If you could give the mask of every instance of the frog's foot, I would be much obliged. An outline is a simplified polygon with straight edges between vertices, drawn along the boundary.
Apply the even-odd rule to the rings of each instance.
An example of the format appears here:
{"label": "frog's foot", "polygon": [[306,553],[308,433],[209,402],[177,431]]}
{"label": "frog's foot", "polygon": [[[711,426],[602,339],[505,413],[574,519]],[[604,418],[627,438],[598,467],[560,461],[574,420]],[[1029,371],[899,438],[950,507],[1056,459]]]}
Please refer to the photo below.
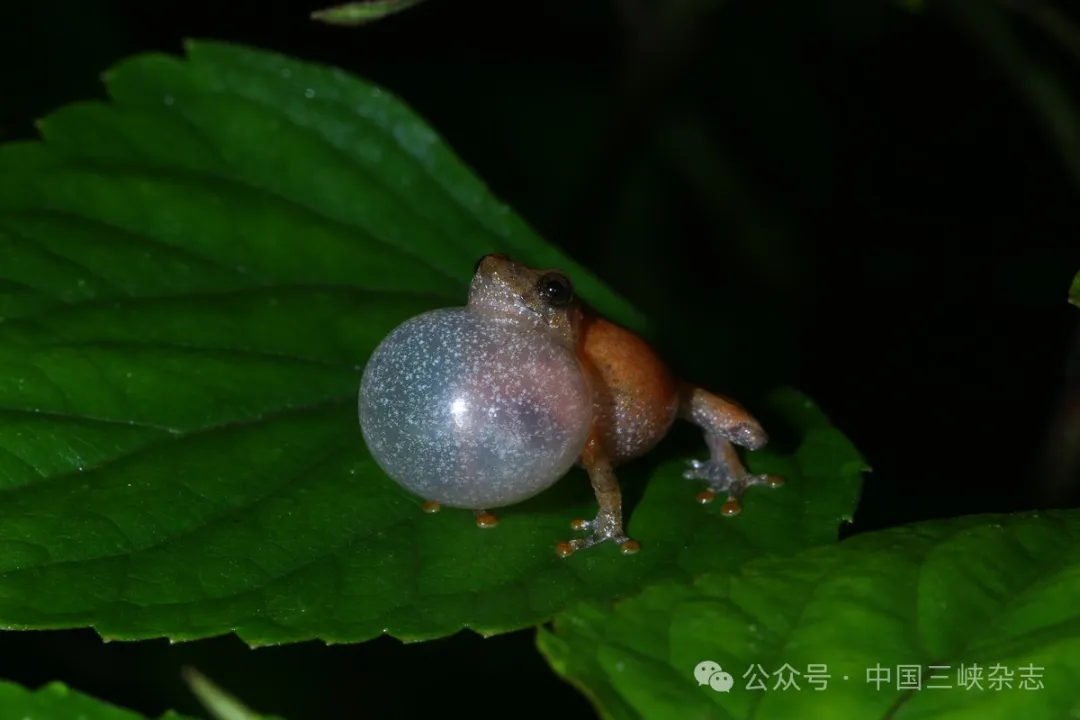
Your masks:
{"label": "frog's foot", "polygon": [[775,475],[747,473],[738,461],[732,462],[728,459],[719,459],[714,457],[704,461],[694,460],[689,461],[689,469],[684,472],[683,477],[687,479],[705,480],[709,486],[697,496],[698,502],[705,504],[711,503],[718,494],[726,493],[727,497],[720,511],[727,516],[739,515],[742,508],[741,501],[743,494],[748,487],[759,485],[778,487],[784,485],[784,479]]}
{"label": "frog's foot", "polygon": [[475,509],[474,512],[477,527],[484,529],[492,528],[498,525],[498,518],[486,510],[480,509]]}
{"label": "frog's foot", "polygon": [[571,527],[578,531],[593,531],[588,536],[558,543],[556,550],[557,554],[562,557],[568,557],[575,552],[606,541],[611,541],[618,545],[621,552],[625,555],[633,554],[640,550],[640,543],[626,536],[622,528],[622,524],[612,515],[601,512],[594,520],[590,521],[579,519],[572,522]]}

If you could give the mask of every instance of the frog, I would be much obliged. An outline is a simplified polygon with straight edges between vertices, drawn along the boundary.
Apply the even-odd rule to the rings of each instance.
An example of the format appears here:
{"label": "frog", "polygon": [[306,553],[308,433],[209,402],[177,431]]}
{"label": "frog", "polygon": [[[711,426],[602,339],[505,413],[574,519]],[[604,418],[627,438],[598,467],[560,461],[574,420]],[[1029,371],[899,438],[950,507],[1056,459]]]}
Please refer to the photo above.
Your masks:
{"label": "frog", "polygon": [[[570,527],[583,535],[556,543],[556,553],[563,558],[600,543],[611,542],[626,556],[639,552],[641,543],[626,534],[622,496],[616,468],[653,450],[680,419],[700,428],[709,456],[689,461],[682,477],[706,483],[696,500],[705,505],[724,495],[721,514],[730,517],[741,513],[744,491],[753,486],[781,487],[786,481],[779,475],[749,473],[735,446],[754,451],[764,447],[769,439],[760,422],[739,402],[677,376],[646,339],[599,314],[578,297],[571,279],[561,270],[536,268],[512,260],[504,253],[487,253],[476,262],[469,290],[468,307],[493,319],[511,321],[574,353],[585,376],[594,412],[577,464],[588,476],[598,507],[595,518],[574,520]],[[493,528],[498,520],[488,509],[475,509],[478,526]]]}

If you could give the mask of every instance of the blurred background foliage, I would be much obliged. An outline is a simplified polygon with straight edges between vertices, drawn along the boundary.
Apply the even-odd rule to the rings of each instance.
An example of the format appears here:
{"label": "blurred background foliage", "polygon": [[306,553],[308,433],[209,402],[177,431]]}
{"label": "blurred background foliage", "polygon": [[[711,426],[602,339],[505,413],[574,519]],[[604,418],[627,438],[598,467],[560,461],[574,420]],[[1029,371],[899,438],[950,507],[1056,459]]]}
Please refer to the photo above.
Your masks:
{"label": "blurred background foliage", "polygon": [[[581,0],[571,4],[433,0],[364,28],[327,27],[308,18],[322,3],[287,0],[192,1],[14,0],[0,7],[0,140],[34,137],[33,120],[70,101],[104,96],[98,75],[118,59],[142,51],[179,52],[182,38],[201,37],[251,44],[348,69],[389,88],[422,113],[494,190],[541,232],[630,298],[655,324],[654,340],[681,372],[754,405],[773,386],[792,383],[816,398],[874,466],[852,533],[933,517],[1077,504],[1080,412],[1078,317],[1065,296],[1080,262],[1080,48],[1077,9],[1062,2],[986,0]],[[0,675],[34,686],[52,679],[143,712],[201,711],[181,682],[179,668],[190,663],[258,710],[298,719],[510,709],[526,701],[531,712],[589,717],[589,704],[547,670],[528,631],[487,640],[468,634],[411,647],[385,639],[351,648],[308,644],[251,651],[230,637],[188,644],[105,644],[90,631],[0,635]],[[671,442],[693,447],[698,437],[683,430]]]}

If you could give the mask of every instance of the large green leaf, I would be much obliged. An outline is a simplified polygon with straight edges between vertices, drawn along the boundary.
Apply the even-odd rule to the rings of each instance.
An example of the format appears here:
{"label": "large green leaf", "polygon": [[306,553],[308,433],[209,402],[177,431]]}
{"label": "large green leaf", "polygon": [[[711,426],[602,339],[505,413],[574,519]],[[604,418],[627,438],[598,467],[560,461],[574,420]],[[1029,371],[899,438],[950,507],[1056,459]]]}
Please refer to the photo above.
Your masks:
{"label": "large green leaf", "polygon": [[234,631],[253,644],[304,640],[359,641],[386,632],[403,639],[435,638],[468,627],[487,633],[518,629],[549,618],[575,598],[615,598],[658,580],[735,567],[756,555],[835,541],[838,524],[854,510],[864,464],[853,448],[808,401],[793,392],[778,393],[773,406],[800,440],[795,453],[757,452],[751,468],[787,475],[788,487],[751,491],[743,515],[730,519],[693,503],[698,487],[680,478],[684,458],[621,470],[630,497],[640,496],[628,527],[645,549],[632,558],[604,545],[562,561],[554,544],[570,535],[569,521],[596,512],[590,488],[579,470],[546,494],[502,513],[499,528],[479,531],[467,511],[424,515],[420,501],[384,477],[364,448],[355,408],[361,368],[378,341],[398,323],[427,308],[462,304],[476,258],[498,249],[536,265],[566,267],[588,301],[625,324],[642,328],[641,318],[597,279],[536,237],[513,212],[498,204],[431,129],[388,93],[341,72],[250,49],[196,42],[185,61],[155,55],[129,60],[107,74],[112,103],[69,106],[41,123],[45,142],[0,148],[0,359],[0,482],[5,506],[0,531],[0,625],[10,628],[96,627],[105,637],[189,639]]}
{"label": "large green leaf", "polygon": [[[1080,714],[1080,510],[1007,516],[980,516],[921,524],[855,537],[840,544],[781,559],[760,559],[732,574],[702,576],[693,584],[661,584],[610,609],[585,603],[558,616],[553,631],[541,630],[538,643],[557,671],[587,692],[606,718],[681,718],[850,718],[971,718],[1065,718]],[[715,662],[735,680],[727,693],[698,684],[694,669],[705,660]],[[918,676],[922,690],[911,688]]]}
{"label": "large green leaf", "polygon": [[[31,691],[19,685],[0,680],[0,717],[16,720],[71,720],[75,718],[82,720],[140,720],[144,716],[102,702],[86,695],[73,691],[61,683],[50,683],[35,691]],[[161,720],[192,720],[170,711],[161,716]]]}

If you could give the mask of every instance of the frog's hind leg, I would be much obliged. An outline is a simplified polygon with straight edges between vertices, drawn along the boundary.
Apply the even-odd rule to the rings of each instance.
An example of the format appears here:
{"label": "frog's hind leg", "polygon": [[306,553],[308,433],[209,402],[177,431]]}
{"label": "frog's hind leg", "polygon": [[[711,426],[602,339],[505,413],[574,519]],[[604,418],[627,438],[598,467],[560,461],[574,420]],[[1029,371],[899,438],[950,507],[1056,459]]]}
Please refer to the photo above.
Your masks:
{"label": "frog's hind leg", "polygon": [[710,456],[707,460],[691,460],[689,469],[683,473],[685,478],[705,480],[709,487],[697,496],[701,503],[710,503],[720,492],[728,495],[721,511],[726,515],[737,515],[741,510],[741,499],[746,488],[757,485],[777,487],[785,482],[779,476],[749,474],[734,447],[735,443],[752,450],[761,448],[767,443],[768,437],[757,420],[736,402],[708,392],[703,389],[684,382],[680,384],[679,417],[702,428]]}

